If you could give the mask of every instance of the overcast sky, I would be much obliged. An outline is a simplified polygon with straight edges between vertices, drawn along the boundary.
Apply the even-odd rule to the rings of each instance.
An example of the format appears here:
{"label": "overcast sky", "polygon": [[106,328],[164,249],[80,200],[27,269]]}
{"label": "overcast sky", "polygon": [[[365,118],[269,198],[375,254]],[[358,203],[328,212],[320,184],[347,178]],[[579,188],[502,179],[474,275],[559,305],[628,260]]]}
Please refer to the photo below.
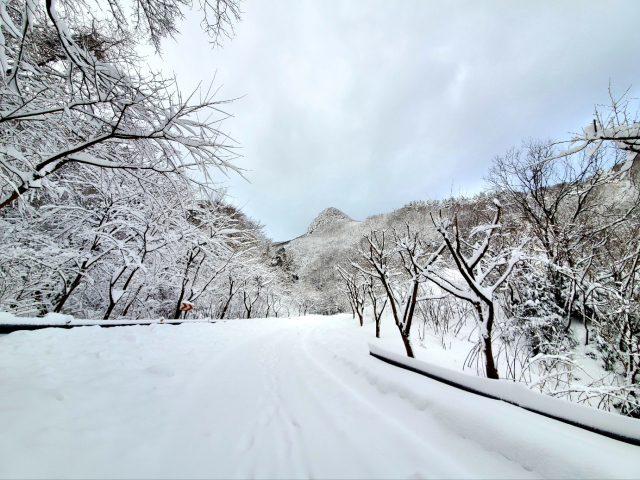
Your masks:
{"label": "overcast sky", "polygon": [[236,176],[227,181],[232,195],[248,214],[266,225],[266,233],[275,240],[286,240],[302,234],[318,212],[332,205],[358,220],[398,208],[412,200],[445,198],[451,190],[471,194],[480,190],[492,158],[519,144],[523,138],[563,138],[591,122],[595,103],[606,103],[609,80],[617,94],[632,86],[631,96],[638,96],[640,83],[640,2],[584,1],[477,2],[393,1],[243,1],[244,16],[233,41],[225,41],[223,49],[211,50],[195,12],[179,25],[181,36],[163,43],[163,57],[151,59],[152,65],[177,76],[182,91],[190,91],[201,81],[208,85],[215,74],[220,99],[243,97],[226,108],[235,115],[223,126],[242,146],[238,165],[249,170],[246,174],[251,184]]}

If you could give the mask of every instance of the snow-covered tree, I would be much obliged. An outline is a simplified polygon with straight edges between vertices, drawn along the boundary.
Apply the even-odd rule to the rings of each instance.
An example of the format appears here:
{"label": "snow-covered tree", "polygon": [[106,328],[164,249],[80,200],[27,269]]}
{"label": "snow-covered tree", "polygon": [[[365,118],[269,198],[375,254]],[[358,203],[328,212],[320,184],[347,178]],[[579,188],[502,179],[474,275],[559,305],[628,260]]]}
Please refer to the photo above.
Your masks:
{"label": "snow-covered tree", "polygon": [[[49,179],[53,173],[66,172],[69,164],[81,164],[98,168],[121,169],[133,172],[148,171],[174,178],[178,189],[181,181],[194,182],[193,172],[198,172],[205,186],[213,170],[240,170],[232,164],[234,143],[219,131],[220,122],[228,116],[220,110],[223,102],[214,99],[215,92],[207,91],[182,98],[173,81],[162,78],[159,74],[143,74],[134,47],[137,40],[148,39],[158,48],[163,37],[175,33],[175,22],[186,3],[178,0],[132,2],[133,11],[127,16],[128,6],[117,0],[109,1],[105,8],[98,2],[85,1],[19,0],[10,2],[3,0],[0,4],[0,64],[2,72],[0,85],[0,210],[37,188],[56,188]],[[217,38],[228,33],[239,14],[236,0],[221,0],[199,4],[205,13],[205,29]]]}
{"label": "snow-covered tree", "polygon": [[433,218],[434,224],[441,235],[456,268],[454,276],[435,262],[426,267],[421,267],[420,273],[443,290],[462,300],[469,302],[476,310],[478,326],[480,330],[481,348],[485,358],[485,372],[487,377],[497,379],[499,377],[493,353],[492,332],[496,313],[495,292],[509,277],[515,265],[523,259],[523,252],[519,246],[512,246],[503,241],[502,227],[499,223],[502,207],[498,200],[494,201],[495,212],[491,223],[478,225],[467,234],[465,239],[460,230],[456,214],[451,218],[441,215]]}
{"label": "snow-covered tree", "polygon": [[619,97],[614,96],[609,86],[610,104],[596,109],[594,120],[579,133],[575,133],[569,141],[556,142],[557,145],[570,143],[568,148],[547,157],[549,159],[569,157],[579,152],[585,152],[587,157],[593,156],[600,148],[612,143],[618,150],[626,152],[626,159],[621,172],[627,171],[638,153],[640,153],[640,125],[636,103],[637,99],[629,99],[627,91]]}
{"label": "snow-covered tree", "polygon": [[[179,0],[119,2],[18,0],[0,2],[0,103],[0,221],[2,225],[0,300],[2,307],[18,313],[43,315],[49,311],[66,312],[91,317],[179,316],[181,301],[196,302],[198,314],[216,311],[222,316],[241,313],[239,299],[247,300],[253,317],[264,301],[249,279],[262,277],[261,286],[269,283],[264,258],[251,252],[266,242],[260,228],[228,203],[211,178],[215,171],[241,171],[233,164],[235,143],[218,128],[227,115],[211,89],[183,98],[173,80],[145,70],[135,48],[140,41],[150,41],[159,52],[162,38],[176,34],[176,21],[192,3]],[[237,0],[199,1],[203,27],[215,46],[234,35],[233,26],[241,14]],[[271,289],[271,306],[280,291]]]}
{"label": "snow-covered tree", "polygon": [[353,261],[352,265],[366,275],[375,277],[380,283],[386,294],[390,308],[404,344],[407,356],[414,357],[410,336],[412,324],[421,283],[425,281],[421,271],[428,268],[438,257],[444,246],[437,248],[435,252],[429,251],[422,240],[418,231],[407,224],[403,230],[395,230],[390,234],[385,231],[372,231],[364,237],[364,244],[360,252],[362,265]]}
{"label": "snow-covered tree", "polygon": [[[633,265],[636,257],[638,215],[640,211],[640,195],[638,190],[633,137],[626,137],[618,143],[608,138],[612,132],[630,132],[621,127],[630,119],[615,103],[611,112],[619,111],[605,122],[599,115],[593,129],[587,129],[582,147],[558,153],[549,142],[527,142],[522,150],[513,150],[496,159],[488,179],[494,192],[508,204],[514,218],[531,237],[529,254],[539,258],[537,265],[515,276],[516,295],[504,297],[504,309],[513,315],[513,322],[505,331],[511,343],[524,334],[528,348],[522,351],[522,359],[535,357],[535,367],[544,375],[556,375],[560,359],[566,358],[574,342],[570,329],[573,321],[578,320],[583,324],[584,331],[582,343],[586,346],[593,342],[609,369],[619,373],[608,378],[594,379],[591,389],[583,386],[582,398],[598,398],[601,405],[624,405],[627,412],[635,411],[638,407],[632,407],[640,379],[633,373],[636,355],[627,353],[633,351],[633,335],[624,340],[622,332],[634,331],[632,309],[623,306],[623,298],[631,298],[636,275]],[[573,391],[572,387],[554,388],[555,395]],[[571,361],[565,362],[566,372],[573,368]],[[595,131],[600,132],[597,141],[592,138]],[[602,394],[614,390],[621,394]]]}
{"label": "snow-covered tree", "polygon": [[368,276],[365,281],[365,291],[370,303],[375,324],[376,338],[380,338],[381,320],[388,302],[388,299],[384,290],[378,281],[372,276]]}
{"label": "snow-covered tree", "polygon": [[357,315],[361,326],[363,327],[364,313],[366,302],[366,280],[360,271],[352,267],[350,263],[346,268],[342,266],[337,266],[336,268],[342,280],[340,287],[342,292],[348,300],[350,306],[354,317]]}

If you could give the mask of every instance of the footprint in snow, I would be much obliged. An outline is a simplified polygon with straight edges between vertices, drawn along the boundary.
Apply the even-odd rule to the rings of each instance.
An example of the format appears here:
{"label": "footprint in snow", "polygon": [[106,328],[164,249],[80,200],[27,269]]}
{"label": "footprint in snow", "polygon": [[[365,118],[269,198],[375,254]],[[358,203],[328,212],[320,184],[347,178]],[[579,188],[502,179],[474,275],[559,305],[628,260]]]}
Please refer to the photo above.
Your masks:
{"label": "footprint in snow", "polygon": [[166,377],[172,377],[176,374],[174,370],[169,364],[157,364],[143,369],[149,373],[159,376]]}

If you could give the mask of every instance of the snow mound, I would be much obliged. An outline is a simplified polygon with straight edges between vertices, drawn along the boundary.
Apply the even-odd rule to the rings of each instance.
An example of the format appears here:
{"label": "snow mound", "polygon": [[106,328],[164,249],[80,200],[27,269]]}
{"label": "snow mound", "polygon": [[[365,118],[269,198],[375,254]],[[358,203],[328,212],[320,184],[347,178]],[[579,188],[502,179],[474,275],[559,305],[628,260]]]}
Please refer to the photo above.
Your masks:
{"label": "snow mound", "polygon": [[67,325],[73,320],[73,316],[50,312],[42,318],[29,318],[17,317],[8,312],[0,312],[0,324],[11,325]]}
{"label": "snow mound", "polygon": [[369,342],[370,354],[386,362],[401,366],[460,389],[512,404],[533,412],[612,438],[636,445],[640,445],[639,422],[635,419],[545,395],[529,389],[524,384],[505,380],[492,380],[475,376],[393,353],[385,350]]}
{"label": "snow mound", "polygon": [[313,233],[317,230],[321,228],[341,222],[346,221],[352,221],[354,220],[338,209],[333,207],[329,207],[321,212],[312,222],[309,226],[306,233],[309,235]]}

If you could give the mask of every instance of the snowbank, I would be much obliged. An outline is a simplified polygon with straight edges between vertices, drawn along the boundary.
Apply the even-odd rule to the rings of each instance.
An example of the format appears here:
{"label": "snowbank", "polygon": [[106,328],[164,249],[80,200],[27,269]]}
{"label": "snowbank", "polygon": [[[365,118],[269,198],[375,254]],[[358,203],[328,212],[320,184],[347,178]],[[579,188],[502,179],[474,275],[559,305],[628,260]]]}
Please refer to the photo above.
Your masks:
{"label": "snowbank", "polygon": [[640,446],[640,421],[605,411],[555,398],[531,390],[521,383],[504,380],[492,380],[470,375],[390,352],[370,343],[369,348],[371,355],[383,361],[415,372],[463,390],[512,404],[542,415],[624,442]]}
{"label": "snowbank", "polygon": [[48,313],[44,318],[31,318],[17,317],[10,313],[6,312],[0,312],[0,325],[49,325],[53,326],[62,325],[66,325],[73,320],[73,317],[69,315],[65,315],[57,313]]}
{"label": "snowbank", "polygon": [[41,318],[21,317],[17,317],[10,313],[6,312],[0,312],[0,332],[8,332],[18,330],[30,330],[51,327],[99,326],[108,327],[119,326],[142,325],[165,324],[200,323],[215,323],[215,320],[205,319],[171,320],[159,319],[131,320],[98,320],[76,319],[73,316],[56,313],[49,313],[45,316]]}

